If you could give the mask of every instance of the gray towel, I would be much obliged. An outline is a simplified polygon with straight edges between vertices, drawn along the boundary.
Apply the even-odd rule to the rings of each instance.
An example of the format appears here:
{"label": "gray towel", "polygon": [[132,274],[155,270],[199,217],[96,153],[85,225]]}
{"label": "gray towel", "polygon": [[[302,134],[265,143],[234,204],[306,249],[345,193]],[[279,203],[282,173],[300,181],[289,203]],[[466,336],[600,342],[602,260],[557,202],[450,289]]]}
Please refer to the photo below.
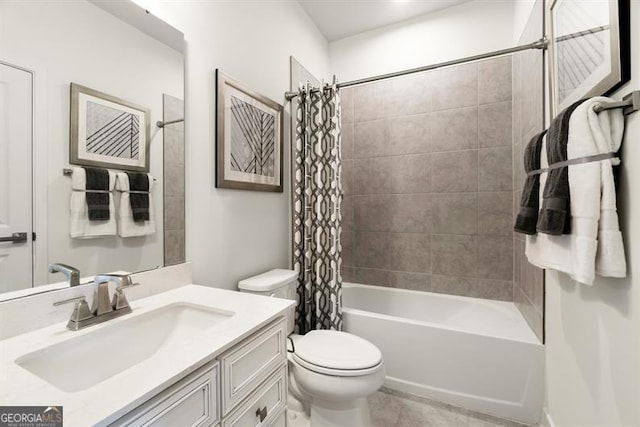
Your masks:
{"label": "gray towel", "polygon": [[[540,183],[540,174],[527,176],[524,185],[520,203],[520,209],[515,222],[514,231],[525,234],[531,235],[536,234],[536,226],[538,218]],[[543,143],[543,138],[547,132],[546,130],[534,136],[525,148],[524,159],[524,168],[527,173],[540,169],[541,157],[541,150]]]}
{"label": "gray towel", "polygon": [[149,179],[147,174],[128,172],[126,172],[129,180],[130,202],[134,222],[144,221],[148,221],[150,217],[149,208]]}
{"label": "gray towel", "polygon": [[[537,225],[537,231],[545,234],[556,235],[569,234],[571,230],[570,197],[568,173],[568,166],[549,170],[543,194],[543,202],[539,214]],[[567,147],[570,117],[573,112],[584,100],[580,100],[565,109],[555,117],[549,128],[546,146],[548,165],[567,160]]]}
{"label": "gray towel", "polygon": [[[102,221],[110,219],[110,210],[109,208],[110,202],[109,186],[110,182],[107,169],[84,167],[86,180],[85,189],[87,190],[86,195],[86,202],[88,210],[88,217],[89,221]],[[101,192],[91,192],[91,190],[98,190]]]}

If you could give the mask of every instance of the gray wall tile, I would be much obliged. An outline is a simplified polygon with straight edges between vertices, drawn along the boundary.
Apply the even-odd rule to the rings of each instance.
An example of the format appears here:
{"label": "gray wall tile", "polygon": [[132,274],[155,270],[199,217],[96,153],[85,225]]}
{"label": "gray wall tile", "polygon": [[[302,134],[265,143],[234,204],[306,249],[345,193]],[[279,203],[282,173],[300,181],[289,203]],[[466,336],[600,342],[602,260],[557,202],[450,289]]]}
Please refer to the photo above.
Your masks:
{"label": "gray wall tile", "polygon": [[164,242],[165,250],[165,265],[171,265],[184,262],[185,258],[185,242],[184,238],[185,232],[184,230],[165,230]]}
{"label": "gray wall tile", "polygon": [[357,86],[353,89],[354,121],[359,122],[379,119],[385,117],[386,87],[387,83],[383,81],[381,82],[370,83]]}
{"label": "gray wall tile", "polygon": [[478,106],[469,107],[435,112],[431,114],[432,152],[452,151],[474,149],[478,147]]}
{"label": "gray wall tile", "polygon": [[513,230],[512,199],[512,192],[484,192],[478,194],[478,234],[483,235],[501,235],[511,237]]}
{"label": "gray wall tile", "polygon": [[479,279],[478,284],[478,289],[477,294],[472,296],[483,298],[506,301],[513,301],[513,291],[512,287],[513,285],[511,280],[501,280]]}
{"label": "gray wall tile", "polygon": [[350,87],[351,88],[344,88],[340,90],[341,104],[341,122],[344,126],[344,124],[354,123],[354,88]]}
{"label": "gray wall tile", "polygon": [[169,166],[169,165],[164,168],[164,196],[183,196],[185,191],[185,185],[184,166]]}
{"label": "gray wall tile", "polygon": [[434,275],[431,276],[431,286],[433,292],[464,296],[473,296],[478,286],[479,279],[467,277],[458,277],[451,275]]}
{"label": "gray wall tile", "polygon": [[342,231],[353,231],[354,227],[355,196],[344,196],[342,202],[341,206],[342,220]]}
{"label": "gray wall tile", "polygon": [[342,161],[341,178],[341,182],[343,194],[348,195],[352,195],[354,192],[354,181],[353,183],[355,170],[354,165],[355,160],[347,159]]}
{"label": "gray wall tile", "polygon": [[[341,273],[343,282],[353,282],[357,283],[359,281],[356,279],[355,272],[355,268],[350,266],[346,266],[343,264],[341,268]],[[359,282],[362,283],[368,283],[366,282]]]}
{"label": "gray wall tile", "polygon": [[184,197],[177,196],[166,196],[164,199],[164,230],[185,230],[185,210]]}
{"label": "gray wall tile", "polygon": [[388,202],[389,204],[389,217],[388,230],[394,232],[431,233],[431,216],[432,212],[429,194],[395,194],[389,196]]}
{"label": "gray wall tile", "polygon": [[389,268],[396,271],[417,272],[422,272],[427,273],[431,271],[431,237],[429,234],[415,233],[391,233],[389,243]]}
{"label": "gray wall tile", "polygon": [[431,73],[432,93],[432,107],[433,111],[471,106],[477,105],[477,65],[473,63],[440,69],[436,70]]}
{"label": "gray wall tile", "polygon": [[390,165],[389,184],[390,192],[397,193],[422,193],[429,192],[431,189],[430,163],[431,154],[418,154],[416,155],[395,156],[390,158]]}
{"label": "gray wall tile", "polygon": [[480,149],[478,155],[478,191],[501,191],[512,190],[512,147],[501,147]]}
{"label": "gray wall tile", "polygon": [[355,202],[354,225],[357,231],[388,231],[390,227],[391,213],[392,208],[390,195],[360,195],[355,197]]}
{"label": "gray wall tile", "polygon": [[364,232],[356,231],[354,235],[355,244],[354,249],[354,258],[356,267],[363,267],[387,269],[389,264],[389,251],[390,237],[388,233]]}
{"label": "gray wall tile", "polygon": [[350,159],[354,157],[355,152],[354,129],[354,123],[343,123],[341,131],[342,132],[341,147],[341,153],[343,159]]}
{"label": "gray wall tile", "polygon": [[389,271],[389,287],[413,290],[426,291],[431,291],[431,276],[430,274],[401,271]]}
{"label": "gray wall tile", "polygon": [[493,236],[484,236],[479,239],[478,246],[479,250],[478,255],[478,277],[482,278],[504,280],[513,280],[513,238],[510,236],[499,237]]}
{"label": "gray wall tile", "polygon": [[438,234],[476,234],[477,230],[478,215],[478,197],[477,193],[443,193],[443,194],[431,194],[432,214],[432,232]]}
{"label": "gray wall tile", "polygon": [[354,266],[353,252],[354,250],[354,232],[350,231],[345,231],[343,230],[340,237],[340,240],[342,248],[342,266]]}
{"label": "gray wall tile", "polygon": [[478,271],[478,240],[477,236],[448,235],[437,235],[433,234],[431,243],[432,251],[432,273],[443,275],[456,276],[477,277]]}
{"label": "gray wall tile", "polygon": [[482,148],[489,147],[504,146],[508,146],[512,145],[512,105],[511,101],[482,105],[478,106],[478,146]]}
{"label": "gray wall tile", "polygon": [[389,139],[388,141],[390,154],[396,155],[403,154],[428,153],[432,150],[430,144],[431,138],[429,131],[429,114],[418,114],[416,115],[394,117],[389,120]]}
{"label": "gray wall tile", "polygon": [[392,154],[389,142],[389,124],[387,119],[380,119],[371,121],[355,123],[354,132],[354,157],[359,158],[383,156]]}
{"label": "gray wall tile", "polygon": [[361,283],[379,286],[389,286],[389,271],[387,270],[367,268],[355,268],[354,271],[355,279],[356,283]]}
{"label": "gray wall tile", "polygon": [[474,192],[478,190],[478,154],[477,150],[468,150],[466,151],[461,151],[441,153],[432,153],[431,162],[431,173],[432,191],[437,193],[452,192]]}
{"label": "gray wall tile", "polygon": [[386,102],[386,113],[388,117],[399,116],[403,116],[424,113],[431,111],[431,89],[429,81],[429,73],[423,72],[390,79],[385,87],[387,91]]}
{"label": "gray wall tile", "polygon": [[484,61],[478,62],[478,100],[479,104],[483,104],[511,100],[512,96],[512,63],[511,56],[506,56]]}
{"label": "gray wall tile", "polygon": [[391,189],[391,167],[392,159],[387,157],[377,157],[379,158],[358,159],[354,160],[354,171],[352,183],[353,187],[353,194],[389,193]]}

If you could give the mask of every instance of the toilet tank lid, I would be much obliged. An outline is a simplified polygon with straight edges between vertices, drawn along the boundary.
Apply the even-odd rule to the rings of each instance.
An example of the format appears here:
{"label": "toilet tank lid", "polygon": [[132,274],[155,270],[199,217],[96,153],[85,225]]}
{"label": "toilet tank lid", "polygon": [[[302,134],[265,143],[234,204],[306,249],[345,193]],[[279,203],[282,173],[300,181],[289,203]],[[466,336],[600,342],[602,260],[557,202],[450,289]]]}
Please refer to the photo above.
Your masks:
{"label": "toilet tank lid", "polygon": [[297,272],[293,270],[283,269],[275,269],[240,281],[238,285],[240,290],[259,291],[271,291],[279,288],[295,280],[297,276]]}

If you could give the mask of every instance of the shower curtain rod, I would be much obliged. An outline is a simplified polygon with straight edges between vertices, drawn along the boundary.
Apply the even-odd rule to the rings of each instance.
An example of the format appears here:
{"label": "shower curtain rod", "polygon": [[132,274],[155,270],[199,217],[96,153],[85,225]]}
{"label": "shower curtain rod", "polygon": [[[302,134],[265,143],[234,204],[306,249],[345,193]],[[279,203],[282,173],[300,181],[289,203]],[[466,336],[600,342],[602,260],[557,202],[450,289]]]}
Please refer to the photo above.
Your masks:
{"label": "shower curtain rod", "polygon": [[[382,80],[389,78],[398,77],[415,73],[427,71],[449,66],[471,62],[514,53],[527,50],[535,49],[546,50],[549,43],[548,38],[544,37],[534,42],[528,44],[472,56],[416,68],[355,80],[337,84],[338,89]],[[286,100],[289,101],[298,96],[298,92],[288,91],[285,95]],[[318,91],[318,88],[314,88],[312,92]]]}

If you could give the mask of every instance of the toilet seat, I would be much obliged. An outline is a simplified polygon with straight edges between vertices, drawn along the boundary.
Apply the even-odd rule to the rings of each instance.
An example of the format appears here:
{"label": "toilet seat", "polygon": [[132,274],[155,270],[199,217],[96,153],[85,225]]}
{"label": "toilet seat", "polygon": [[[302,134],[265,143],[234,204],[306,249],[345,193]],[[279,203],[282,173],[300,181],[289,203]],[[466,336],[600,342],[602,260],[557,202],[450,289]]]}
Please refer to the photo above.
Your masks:
{"label": "toilet seat", "polygon": [[317,373],[334,376],[362,376],[374,373],[383,367],[381,352],[377,347],[362,338],[348,333],[330,330],[314,330],[296,339],[293,360],[303,367]]}

